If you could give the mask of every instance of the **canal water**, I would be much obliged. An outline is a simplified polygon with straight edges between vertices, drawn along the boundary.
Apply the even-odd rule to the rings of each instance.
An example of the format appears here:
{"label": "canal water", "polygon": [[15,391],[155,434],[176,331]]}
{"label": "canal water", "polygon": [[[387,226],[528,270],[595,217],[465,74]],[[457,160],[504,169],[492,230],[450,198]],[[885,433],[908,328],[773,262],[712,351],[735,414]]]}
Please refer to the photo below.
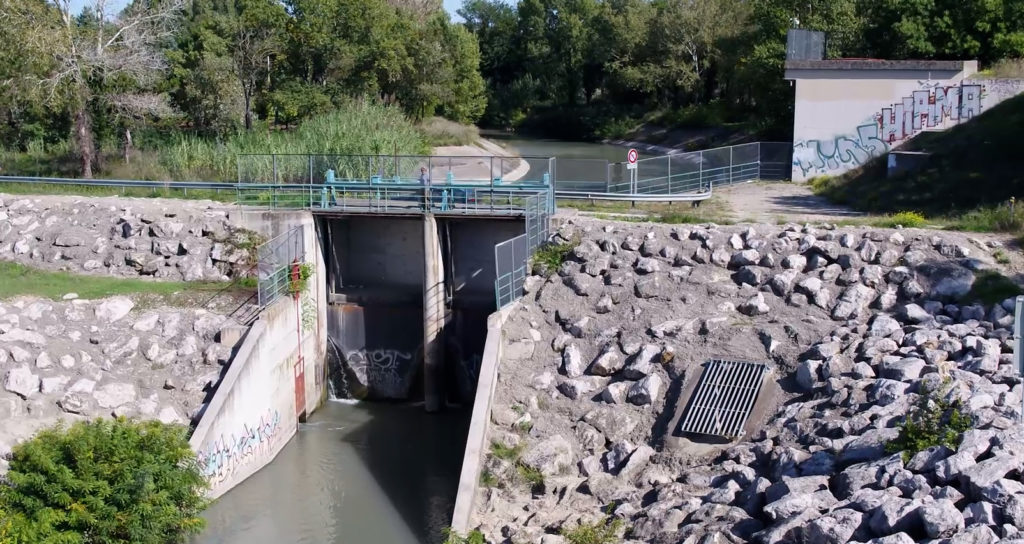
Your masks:
{"label": "canal water", "polygon": [[471,411],[467,409],[451,410],[438,414],[427,414],[420,404],[357,403],[353,404],[331,401],[314,413],[272,463],[220,498],[204,514],[208,529],[192,542],[199,544],[320,544],[343,543],[434,544],[442,542],[441,530],[450,525]]}

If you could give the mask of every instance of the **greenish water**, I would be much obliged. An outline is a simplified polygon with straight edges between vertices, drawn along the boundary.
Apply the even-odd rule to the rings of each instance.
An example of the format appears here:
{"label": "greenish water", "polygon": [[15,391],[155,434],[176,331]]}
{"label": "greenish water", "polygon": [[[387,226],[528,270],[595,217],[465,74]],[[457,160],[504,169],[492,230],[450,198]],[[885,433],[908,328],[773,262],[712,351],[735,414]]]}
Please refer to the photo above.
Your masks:
{"label": "greenish water", "polygon": [[223,496],[204,513],[208,526],[202,535],[192,541],[196,544],[304,544],[359,543],[415,544],[441,542],[441,529],[450,525],[471,411],[453,410],[439,414],[427,414],[420,405],[373,403],[347,404],[331,401],[314,414],[272,463]]}

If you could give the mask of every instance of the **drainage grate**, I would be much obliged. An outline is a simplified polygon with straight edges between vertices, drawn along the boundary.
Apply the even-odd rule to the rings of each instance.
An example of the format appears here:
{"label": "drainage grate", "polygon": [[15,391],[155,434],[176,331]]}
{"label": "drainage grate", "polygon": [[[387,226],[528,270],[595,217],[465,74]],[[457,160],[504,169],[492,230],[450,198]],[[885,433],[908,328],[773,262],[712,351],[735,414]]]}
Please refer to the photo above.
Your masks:
{"label": "drainage grate", "polygon": [[742,435],[744,426],[759,394],[767,368],[766,364],[720,360],[711,360],[706,363],[701,380],[691,398],[691,403],[687,413],[680,424],[680,432],[720,436],[733,439]]}

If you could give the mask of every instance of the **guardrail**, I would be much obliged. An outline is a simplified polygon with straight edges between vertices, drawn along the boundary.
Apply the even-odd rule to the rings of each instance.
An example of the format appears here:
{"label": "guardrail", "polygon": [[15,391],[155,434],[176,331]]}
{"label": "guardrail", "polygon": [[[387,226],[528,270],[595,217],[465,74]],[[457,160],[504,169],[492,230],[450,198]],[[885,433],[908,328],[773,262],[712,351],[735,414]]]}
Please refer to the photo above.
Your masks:
{"label": "guardrail", "polygon": [[375,184],[363,183],[310,184],[237,184],[237,202],[242,205],[261,206],[277,209],[306,209],[352,213],[401,213],[418,214],[429,210],[434,213],[474,215],[521,215],[525,213],[528,198],[540,195],[547,206],[551,206],[550,186],[533,184],[501,185],[424,185],[413,183],[386,183]]}

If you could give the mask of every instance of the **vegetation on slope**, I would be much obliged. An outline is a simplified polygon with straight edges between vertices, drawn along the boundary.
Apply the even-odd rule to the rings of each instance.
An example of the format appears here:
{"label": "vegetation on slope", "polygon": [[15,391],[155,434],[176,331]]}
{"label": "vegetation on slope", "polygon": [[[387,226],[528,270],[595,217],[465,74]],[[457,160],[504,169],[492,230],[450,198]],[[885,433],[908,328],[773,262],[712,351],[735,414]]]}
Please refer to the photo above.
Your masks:
{"label": "vegetation on slope", "polygon": [[884,157],[875,160],[862,168],[835,178],[819,178],[812,182],[816,192],[833,200],[864,211],[877,212],[918,211],[930,216],[960,216],[954,225],[967,230],[1019,230],[1024,223],[1024,211],[1011,200],[1024,194],[1024,141],[1021,128],[1024,124],[1024,95],[1004,102],[970,121],[943,132],[924,133],[909,141],[902,149],[929,152],[932,156],[921,170],[890,178],[886,178],[886,161]]}

